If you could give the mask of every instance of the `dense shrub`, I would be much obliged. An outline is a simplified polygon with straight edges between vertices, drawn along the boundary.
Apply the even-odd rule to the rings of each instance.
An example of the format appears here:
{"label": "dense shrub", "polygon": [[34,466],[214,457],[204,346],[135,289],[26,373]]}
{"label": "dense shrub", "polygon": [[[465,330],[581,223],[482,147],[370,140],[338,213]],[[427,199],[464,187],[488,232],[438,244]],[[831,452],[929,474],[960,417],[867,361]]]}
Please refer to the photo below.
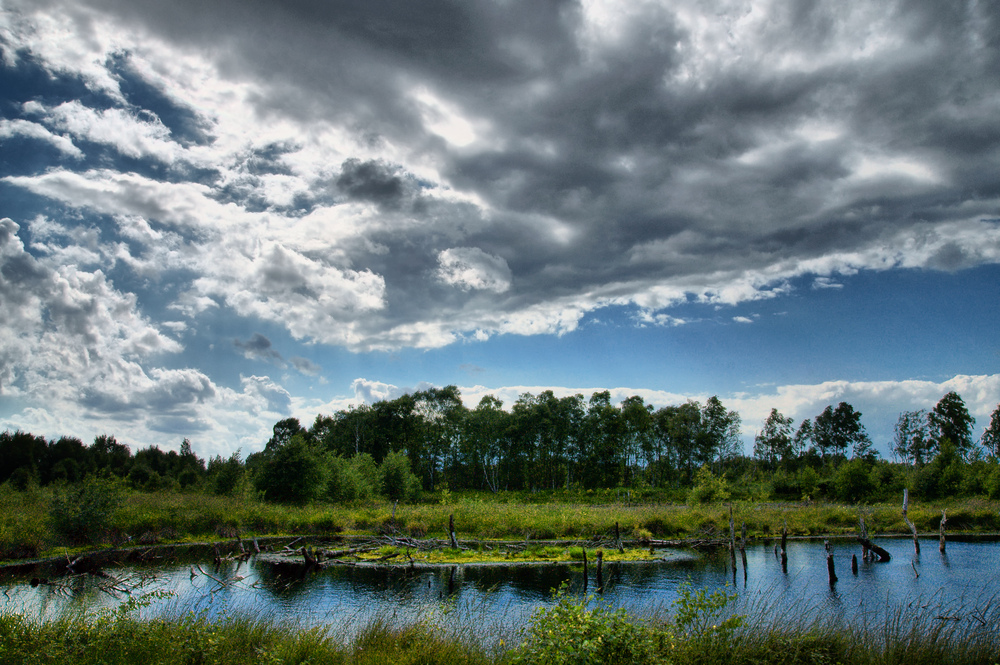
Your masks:
{"label": "dense shrub", "polygon": [[267,500],[285,503],[302,504],[319,499],[326,490],[327,472],[326,460],[306,440],[301,434],[295,434],[290,440],[268,451],[257,479],[257,486]]}
{"label": "dense shrub", "polygon": [[727,500],[730,496],[729,486],[724,477],[715,477],[706,464],[699,469],[694,478],[694,485],[688,495],[688,503],[693,504],[721,502]]}
{"label": "dense shrub", "polygon": [[649,664],[662,662],[671,644],[666,633],[652,630],[646,626],[631,619],[623,609],[613,610],[601,605],[591,610],[587,609],[588,599],[571,597],[564,588],[557,593],[557,602],[553,607],[536,610],[525,632],[525,640],[513,656],[512,663],[528,665],[597,665],[607,663]]}
{"label": "dense shrub", "polygon": [[89,477],[78,484],[64,486],[55,492],[50,507],[49,516],[53,532],[67,542],[85,544],[98,542],[104,534],[113,517],[113,513],[122,503],[123,494],[119,481],[102,478]]}
{"label": "dense shrub", "polygon": [[836,491],[836,498],[847,503],[855,504],[868,502],[876,492],[877,488],[869,471],[870,463],[862,459],[854,459],[842,465],[837,471],[834,480]]}
{"label": "dense shrub", "polygon": [[419,491],[420,483],[416,475],[411,471],[410,462],[407,456],[400,452],[393,452],[386,456],[380,468],[382,493],[389,499],[394,501],[398,500],[405,501],[414,498]]}

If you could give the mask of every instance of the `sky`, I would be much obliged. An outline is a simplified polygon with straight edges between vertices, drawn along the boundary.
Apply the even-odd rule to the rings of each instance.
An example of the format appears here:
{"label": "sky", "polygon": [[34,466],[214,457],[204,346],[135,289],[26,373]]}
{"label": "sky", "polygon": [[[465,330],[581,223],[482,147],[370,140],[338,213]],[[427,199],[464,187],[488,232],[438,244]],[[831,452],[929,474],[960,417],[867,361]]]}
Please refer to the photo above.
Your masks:
{"label": "sky", "polygon": [[798,422],[844,400],[852,404],[884,456],[901,411],[931,408],[949,390],[962,395],[981,433],[1000,397],[1000,3],[981,1],[674,0],[667,2],[604,0],[0,0],[0,427],[53,437],[111,434],[131,446],[177,449],[186,437],[202,457],[260,450],[277,420],[294,416],[307,426],[319,415],[433,386],[457,385],[470,409],[490,393],[510,407],[522,392],[585,395],[608,388],[616,402],[635,394],[657,407],[716,396],[741,414],[747,450],[772,407]]}

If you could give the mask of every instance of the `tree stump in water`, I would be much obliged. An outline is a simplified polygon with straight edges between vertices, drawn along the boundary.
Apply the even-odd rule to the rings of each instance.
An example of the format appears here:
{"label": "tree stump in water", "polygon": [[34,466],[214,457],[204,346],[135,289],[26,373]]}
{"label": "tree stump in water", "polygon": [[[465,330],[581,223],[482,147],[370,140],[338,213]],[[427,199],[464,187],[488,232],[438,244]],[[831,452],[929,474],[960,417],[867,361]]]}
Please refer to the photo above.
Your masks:
{"label": "tree stump in water", "polygon": [[939,526],[940,541],[939,542],[939,550],[943,555],[946,551],[945,530],[945,525],[947,520],[946,513],[944,509],[942,509],[942,517]]}
{"label": "tree stump in water", "polygon": [[905,522],[912,532],[915,552],[918,557],[920,554],[920,548],[916,526],[908,519],[908,489],[904,489],[902,513]]}

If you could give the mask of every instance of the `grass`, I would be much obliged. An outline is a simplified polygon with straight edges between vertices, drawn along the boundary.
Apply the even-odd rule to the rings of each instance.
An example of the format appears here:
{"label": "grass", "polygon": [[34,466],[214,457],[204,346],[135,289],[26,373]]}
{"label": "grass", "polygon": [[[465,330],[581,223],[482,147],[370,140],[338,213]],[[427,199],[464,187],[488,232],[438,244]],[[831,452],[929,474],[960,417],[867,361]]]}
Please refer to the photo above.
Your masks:
{"label": "grass", "polygon": [[[66,547],[222,540],[241,536],[290,535],[376,534],[392,531],[416,537],[445,538],[449,516],[453,515],[460,540],[585,540],[613,535],[617,525],[623,539],[725,538],[729,531],[729,504],[685,505],[670,504],[572,503],[562,497],[547,503],[521,503],[524,493],[451,495],[448,502],[400,505],[394,509],[390,502],[373,502],[350,505],[320,504],[297,506],[271,504],[251,498],[168,492],[124,492],[121,504],[108,518],[105,529],[89,543],[68,541],[55,533],[48,515],[57,489],[49,487],[18,493],[5,484],[0,487],[0,560],[22,559],[56,552],[63,553]],[[860,507],[829,503],[782,503],[734,502],[737,529],[745,521],[751,538],[777,535],[786,522],[791,536],[846,535],[855,534]],[[1000,502],[977,499],[965,499],[928,504],[911,501],[909,516],[921,532],[936,532],[943,507],[948,510],[948,531],[993,532],[1000,530]],[[871,533],[909,533],[897,504],[880,504],[862,507]],[[614,501],[616,497],[588,494],[576,497]]]}
{"label": "grass", "polygon": [[941,619],[937,610],[898,609],[879,625],[845,625],[798,607],[774,608],[766,599],[751,607],[732,607],[733,596],[686,588],[672,608],[641,618],[561,592],[554,605],[538,610],[518,634],[477,635],[475,626],[484,619],[473,614],[457,618],[443,611],[405,625],[386,617],[373,619],[356,631],[338,624],[308,628],[263,617],[236,616],[210,621],[198,614],[137,620],[133,615],[143,599],[89,617],[69,616],[43,622],[0,610],[0,663],[56,663],[74,665],[133,663],[252,663],[423,664],[452,663],[473,665],[613,663],[620,665],[659,663],[720,663],[742,665],[840,663],[844,665],[994,665],[1000,662],[1000,635],[996,631],[1000,607],[995,601],[978,608],[949,608],[948,613],[962,620]]}

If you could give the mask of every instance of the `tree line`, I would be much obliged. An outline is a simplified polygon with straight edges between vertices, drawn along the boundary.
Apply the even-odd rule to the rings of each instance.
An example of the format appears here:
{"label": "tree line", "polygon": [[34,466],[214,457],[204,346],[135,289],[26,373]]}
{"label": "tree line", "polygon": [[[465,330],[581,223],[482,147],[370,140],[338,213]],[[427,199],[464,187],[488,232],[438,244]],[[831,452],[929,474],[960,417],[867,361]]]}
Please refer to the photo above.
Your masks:
{"label": "tree line", "polygon": [[[252,489],[273,501],[352,500],[377,496],[406,500],[424,492],[447,490],[516,491],[616,488],[703,488],[699,496],[717,497],[726,484],[768,483],[774,496],[871,496],[873,487],[915,483],[921,477],[930,494],[949,490],[987,493],[1000,451],[1000,404],[979,442],[973,440],[974,421],[959,394],[950,391],[931,409],[901,413],[891,447],[896,465],[880,459],[856,409],[844,401],[795,426],[792,420],[773,408],[755,438],[752,458],[742,454],[740,414],[727,408],[718,397],[655,408],[636,395],[614,405],[609,390],[557,398],[552,391],[522,394],[508,410],[500,400],[489,394],[472,410],[463,405],[458,387],[447,385],[318,416],[308,428],[292,417],[276,423],[264,449],[243,459],[239,453],[206,461],[197,456],[186,438],[178,452],[151,447],[132,453],[129,447],[104,434],[88,446],[70,436],[51,441],[21,431],[0,433],[0,483],[10,481],[15,487],[77,481],[90,474],[114,475],[141,489],[206,488],[223,494]],[[963,489],[960,482],[974,466],[981,480]]]}

